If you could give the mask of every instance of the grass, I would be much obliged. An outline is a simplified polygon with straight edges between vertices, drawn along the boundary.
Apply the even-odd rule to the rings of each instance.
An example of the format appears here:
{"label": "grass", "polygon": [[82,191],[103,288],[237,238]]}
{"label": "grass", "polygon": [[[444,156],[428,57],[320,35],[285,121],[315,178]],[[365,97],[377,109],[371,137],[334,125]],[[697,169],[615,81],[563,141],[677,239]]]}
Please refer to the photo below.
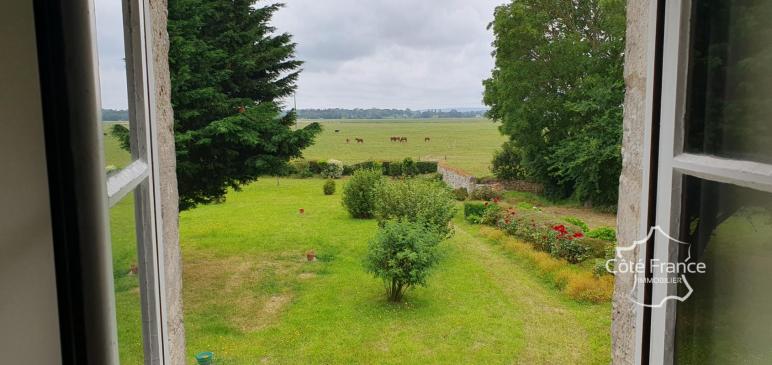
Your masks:
{"label": "grass", "polygon": [[[410,290],[402,304],[387,303],[382,283],[364,272],[362,265],[366,244],[377,228],[374,220],[355,220],[347,216],[340,203],[340,191],[326,197],[322,192],[323,180],[263,179],[231,194],[224,204],[204,206],[180,214],[183,267],[184,313],[189,364],[198,351],[214,351],[219,364],[270,363],[282,364],[313,363],[560,363],[597,364],[610,362],[610,303],[594,304],[578,302],[554,286],[522,255],[480,234],[478,226],[469,225],[457,216],[455,237],[443,243],[443,261],[430,278],[428,287]],[[123,364],[142,364],[141,319],[137,277],[129,272],[136,259],[132,200],[129,196],[110,210],[120,359]],[[107,162],[124,167],[130,159],[112,138],[104,138]],[[307,263],[304,252],[314,249],[319,261]]]}
{"label": "grass", "polygon": [[[323,132],[317,139],[316,144],[307,149],[303,155],[308,159],[337,159],[347,163],[359,162],[369,160],[399,160],[410,157],[416,160],[446,160],[451,165],[477,176],[491,175],[489,166],[494,152],[507,139],[499,133],[496,124],[487,119],[437,119],[433,120],[322,120]],[[390,136],[404,136],[408,138],[408,143],[389,142]],[[354,143],[354,138],[363,138],[365,142],[361,144]],[[425,136],[432,139],[428,142],[424,141]],[[350,143],[346,144],[346,139],[350,139]],[[301,126],[310,122],[304,121]]]}
{"label": "grass", "polygon": [[[351,220],[340,205],[340,194],[325,196],[321,190],[323,179],[283,180],[265,179],[230,194],[225,204],[205,206],[181,214],[181,243],[183,251],[185,317],[188,358],[201,351],[213,351],[223,364],[259,363],[512,363],[607,363],[609,359],[610,304],[582,304],[571,300],[502,249],[476,233],[478,228],[456,219],[456,236],[443,244],[443,262],[430,278],[428,287],[409,291],[403,304],[390,304],[385,299],[382,283],[365,273],[361,266],[367,242],[377,227],[373,220]],[[141,347],[133,340],[139,337],[139,320],[137,303],[124,298],[138,299],[135,288],[118,292],[118,312],[138,315],[119,315],[121,363],[141,363]],[[130,240],[114,241],[114,254],[122,256],[137,254],[121,245],[131,245]],[[121,273],[131,260],[116,256],[116,281],[125,280]],[[130,204],[122,203],[112,210],[114,221],[120,212],[130,211]],[[307,263],[303,253],[313,248],[320,260]]]}

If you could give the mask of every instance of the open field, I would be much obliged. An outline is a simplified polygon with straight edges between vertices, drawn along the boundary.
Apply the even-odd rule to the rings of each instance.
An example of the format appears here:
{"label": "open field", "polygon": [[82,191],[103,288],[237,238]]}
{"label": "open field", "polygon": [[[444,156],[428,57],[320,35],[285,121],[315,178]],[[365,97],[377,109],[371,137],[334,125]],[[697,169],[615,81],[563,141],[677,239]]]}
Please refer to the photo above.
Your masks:
{"label": "open field", "polygon": [[[478,176],[491,175],[489,167],[493,153],[507,139],[498,132],[496,124],[487,119],[421,119],[419,120],[318,120],[323,127],[323,132],[317,139],[316,144],[305,151],[304,156],[309,159],[337,159],[347,163],[359,162],[367,160],[395,160],[410,157],[417,160],[421,159],[446,160],[451,165]],[[391,142],[390,136],[407,136],[407,143]],[[365,142],[361,144],[354,143],[354,138],[362,138]],[[302,126],[313,121],[301,121]],[[432,139],[428,142],[424,141],[425,136]],[[346,144],[346,139],[350,139],[350,143]]]}

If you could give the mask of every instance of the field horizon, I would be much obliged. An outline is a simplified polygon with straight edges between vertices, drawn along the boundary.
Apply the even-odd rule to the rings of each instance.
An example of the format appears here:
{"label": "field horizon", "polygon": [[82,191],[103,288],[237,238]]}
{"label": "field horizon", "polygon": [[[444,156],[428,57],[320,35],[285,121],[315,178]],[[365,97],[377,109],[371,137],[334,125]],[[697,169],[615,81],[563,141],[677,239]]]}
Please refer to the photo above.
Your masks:
{"label": "field horizon", "polygon": [[[424,160],[445,161],[450,165],[479,177],[491,175],[490,165],[493,153],[508,139],[498,131],[498,124],[486,118],[434,118],[430,119],[329,119],[299,120],[298,124],[302,127],[314,122],[321,124],[323,128],[315,143],[303,152],[303,158],[324,160],[335,159],[348,163],[355,163],[370,160],[400,160],[409,157],[415,160]],[[408,142],[394,142],[389,139],[393,136],[406,137]],[[355,138],[362,138],[365,143],[356,143]]]}

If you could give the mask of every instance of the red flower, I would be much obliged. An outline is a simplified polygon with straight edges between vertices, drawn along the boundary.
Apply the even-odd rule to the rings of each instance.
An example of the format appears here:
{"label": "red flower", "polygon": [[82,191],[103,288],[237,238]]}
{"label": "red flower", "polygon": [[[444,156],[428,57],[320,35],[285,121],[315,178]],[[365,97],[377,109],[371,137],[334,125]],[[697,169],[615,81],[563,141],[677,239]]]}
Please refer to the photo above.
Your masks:
{"label": "red flower", "polygon": [[560,224],[562,225],[556,225],[552,227],[552,229],[560,233],[561,235],[566,234],[568,233],[564,225]]}
{"label": "red flower", "polygon": [[498,203],[500,200],[500,198],[496,197],[494,197],[493,200],[494,203]]}
{"label": "red flower", "polygon": [[505,223],[508,224],[510,224],[510,220],[509,219],[505,219]]}
{"label": "red flower", "polygon": [[580,239],[584,237],[583,233],[579,232],[575,232],[577,233],[574,233],[573,237],[576,238]]}

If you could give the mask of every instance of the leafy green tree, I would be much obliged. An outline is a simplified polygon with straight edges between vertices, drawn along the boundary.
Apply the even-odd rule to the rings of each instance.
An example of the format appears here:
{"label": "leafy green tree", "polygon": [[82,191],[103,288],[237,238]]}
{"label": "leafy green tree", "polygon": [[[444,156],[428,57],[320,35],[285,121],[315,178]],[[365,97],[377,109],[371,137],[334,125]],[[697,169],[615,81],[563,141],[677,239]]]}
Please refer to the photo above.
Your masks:
{"label": "leafy green tree", "polygon": [[289,159],[300,156],[302,149],[312,144],[315,136],[322,128],[317,124],[311,124],[301,129],[293,130],[296,116],[294,112],[282,113],[280,100],[292,94],[302,63],[294,58],[295,46],[289,34],[276,32],[269,24],[272,16],[282,5],[276,4],[258,7],[255,0],[168,0],[169,18],[168,28],[170,41],[169,62],[172,85],[171,95],[175,118],[174,130],[177,155],[177,171],[180,199],[180,209],[187,209],[199,204],[222,200],[228,188],[236,189],[262,175],[279,173],[284,170]]}
{"label": "leafy green tree", "polygon": [[368,245],[368,253],[365,260],[365,268],[376,277],[383,279],[386,289],[387,297],[392,301],[400,301],[408,288],[419,285],[425,286],[431,268],[435,266],[439,260],[437,246],[441,240],[438,233],[420,224],[403,221],[391,221],[385,223]]}
{"label": "leafy green tree", "polygon": [[497,7],[491,27],[494,33],[495,65],[490,78],[484,81],[484,101],[490,108],[487,116],[501,123],[500,130],[520,149],[520,163],[537,181],[544,183],[546,192],[554,198],[563,198],[572,195],[581,200],[603,205],[616,203],[621,159],[621,128],[624,91],[623,64],[625,17],[625,3],[621,0],[519,0]]}

